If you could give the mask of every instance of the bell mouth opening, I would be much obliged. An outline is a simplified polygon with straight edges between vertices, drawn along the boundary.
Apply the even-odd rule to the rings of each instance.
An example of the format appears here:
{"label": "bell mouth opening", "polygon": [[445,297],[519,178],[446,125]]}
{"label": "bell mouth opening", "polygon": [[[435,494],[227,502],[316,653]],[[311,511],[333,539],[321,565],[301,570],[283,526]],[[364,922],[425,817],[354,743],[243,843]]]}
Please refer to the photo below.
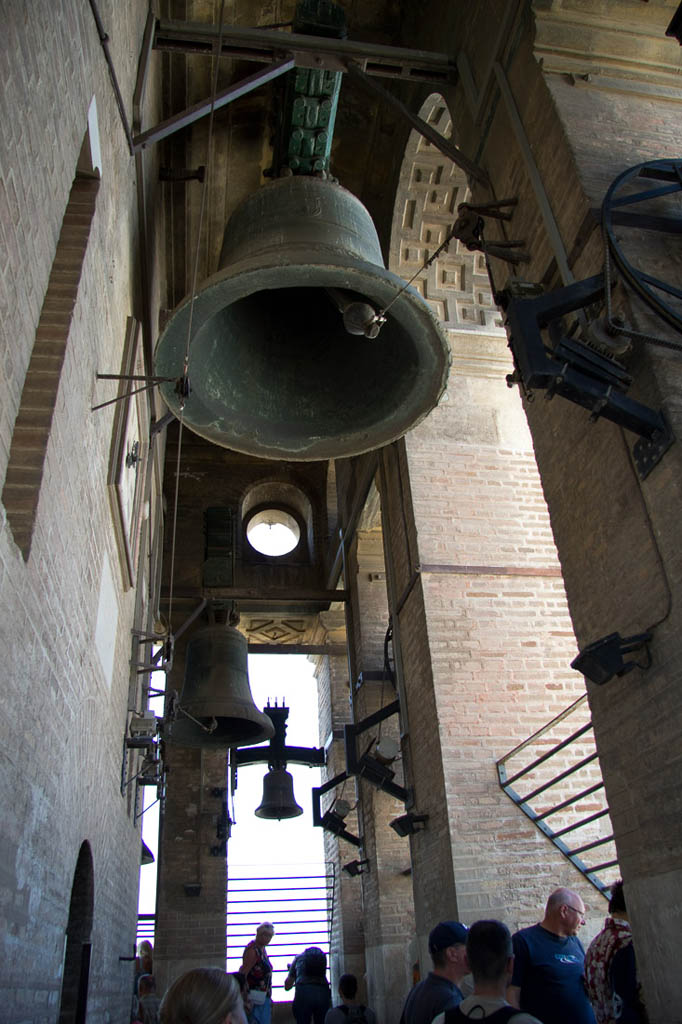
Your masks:
{"label": "bell mouth opening", "polygon": [[[419,364],[414,346],[400,323],[391,317],[375,340],[346,332],[342,316],[324,288],[299,287],[262,290],[239,300],[210,318],[202,327],[193,341],[192,362],[201,369],[196,385],[199,396],[212,418],[220,415],[225,404],[237,414],[260,426],[263,438],[270,432],[273,442],[281,429],[301,439],[322,433],[332,422],[339,431],[364,428],[382,419],[406,399]],[[363,382],[361,399],[357,382]]]}
{"label": "bell mouth opening", "polygon": [[[299,265],[231,268],[212,277],[195,299],[189,363],[190,392],[182,414],[184,424],[211,442],[234,450],[264,458],[312,460],[351,456],[380,447],[403,435],[434,407],[446,383],[449,358],[448,344],[429,309],[420,297],[406,290],[391,307],[375,338],[361,333],[364,315],[379,314],[397,295],[404,282],[386,270],[366,265],[340,266]],[[177,310],[157,345],[155,373],[175,381],[182,372],[190,304],[188,300]],[[172,384],[163,384],[160,391],[172,411],[179,416],[179,400]],[[339,309],[339,295],[353,304],[350,312]]]}

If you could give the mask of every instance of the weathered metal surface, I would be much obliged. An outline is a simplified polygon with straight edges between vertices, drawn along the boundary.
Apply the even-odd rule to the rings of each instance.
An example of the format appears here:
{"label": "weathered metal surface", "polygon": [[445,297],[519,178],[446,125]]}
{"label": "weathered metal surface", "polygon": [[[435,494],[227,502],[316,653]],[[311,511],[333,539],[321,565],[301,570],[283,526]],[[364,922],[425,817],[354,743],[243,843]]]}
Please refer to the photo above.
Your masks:
{"label": "weathered metal surface", "polygon": [[[449,345],[430,309],[414,289],[403,290],[405,282],[384,268],[376,231],[366,208],[348,190],[323,179],[301,176],[276,180],[248,198],[235,212],[226,229],[219,272],[208,279],[193,299],[188,298],[176,309],[158,343],[155,357],[156,373],[171,378],[181,376],[187,356],[191,390],[183,408],[172,383],[159,388],[170,409],[193,431],[221,446],[251,455],[277,459],[314,460],[355,455],[392,442],[414,426],[436,405],[444,389],[449,367]],[[393,303],[377,339],[347,333],[338,308],[327,293],[327,288],[349,291],[378,312]]]}
{"label": "weathered metal surface", "polygon": [[247,640],[234,628],[223,624],[200,629],[191,638],[187,646],[185,678],[176,717],[166,737],[181,746],[215,749],[223,749],[269,739],[275,732],[270,719],[257,708],[252,699],[247,670]]}

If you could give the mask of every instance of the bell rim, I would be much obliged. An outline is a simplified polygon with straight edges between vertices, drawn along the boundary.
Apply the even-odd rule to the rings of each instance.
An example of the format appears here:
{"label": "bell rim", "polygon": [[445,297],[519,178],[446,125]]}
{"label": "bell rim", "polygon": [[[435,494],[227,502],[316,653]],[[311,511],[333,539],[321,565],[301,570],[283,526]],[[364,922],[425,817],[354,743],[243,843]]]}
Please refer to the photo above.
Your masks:
{"label": "bell rim", "polygon": [[[433,312],[420,294],[390,270],[336,250],[319,248],[311,260],[308,246],[288,248],[286,263],[275,253],[234,263],[206,279],[193,300],[187,295],[173,312],[157,342],[154,354],[155,373],[172,380],[158,387],[168,409],[194,433],[221,447],[251,456],[290,461],[315,461],[364,454],[397,440],[416,427],[437,405],[447,386],[452,356],[446,335]],[[252,434],[223,436],[191,422],[191,394],[182,411],[174,382],[183,372],[188,324],[191,313],[192,333],[189,346],[190,356],[189,377],[192,377],[191,348],[193,340],[213,315],[240,300],[266,290],[310,287],[309,281],[301,280],[306,275],[315,280],[316,288],[332,287],[358,291],[382,309],[394,300],[390,314],[408,331],[425,333],[430,343],[419,351],[420,364],[416,371],[410,401],[395,410],[395,418],[383,433],[366,436],[366,429],[330,438],[310,438],[297,451],[255,441]],[[294,263],[298,251],[306,258]],[[333,262],[324,261],[325,252]]]}

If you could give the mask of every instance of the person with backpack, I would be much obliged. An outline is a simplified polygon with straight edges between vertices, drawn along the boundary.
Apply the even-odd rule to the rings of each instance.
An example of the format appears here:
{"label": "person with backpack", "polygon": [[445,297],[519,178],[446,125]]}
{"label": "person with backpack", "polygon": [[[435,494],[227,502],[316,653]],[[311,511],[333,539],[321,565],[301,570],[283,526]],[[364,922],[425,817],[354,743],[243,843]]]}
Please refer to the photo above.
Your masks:
{"label": "person with backpack", "polygon": [[376,1016],[373,1010],[363,1004],[357,1003],[356,999],[358,984],[356,976],[352,974],[344,974],[339,978],[338,991],[342,1001],[341,1004],[327,1011],[323,1024],[376,1024]]}
{"label": "person with backpack", "polygon": [[506,989],[512,976],[514,959],[511,934],[504,924],[495,920],[482,920],[473,924],[468,931],[466,946],[467,958],[474,981],[473,993],[462,1000],[458,1006],[449,1008],[435,1017],[432,1024],[465,1024],[467,1020],[484,1021],[490,1024],[541,1024],[537,1018],[511,1005],[505,998]]}
{"label": "person with backpack", "polygon": [[292,1008],[297,1024],[324,1024],[325,1016],[331,1005],[331,996],[329,983],[326,977],[327,961],[325,953],[317,947],[309,947],[296,957],[289,966],[289,972],[283,986],[288,991],[295,985],[296,989]]}

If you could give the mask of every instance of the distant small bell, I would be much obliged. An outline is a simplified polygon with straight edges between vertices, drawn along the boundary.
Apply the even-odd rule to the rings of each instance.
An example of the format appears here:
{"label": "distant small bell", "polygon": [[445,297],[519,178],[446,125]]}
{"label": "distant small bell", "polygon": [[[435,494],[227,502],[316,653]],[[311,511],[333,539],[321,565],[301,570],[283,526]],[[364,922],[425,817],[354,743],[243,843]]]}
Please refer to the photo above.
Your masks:
{"label": "distant small bell", "polygon": [[217,749],[225,749],[269,740],[274,734],[274,727],[270,718],[256,707],[251,694],[247,670],[248,641],[236,628],[226,625],[214,625],[198,631],[191,637],[187,647],[185,677],[176,718],[171,727],[169,740],[182,746]]}
{"label": "distant small bell", "polygon": [[255,814],[259,818],[280,820],[286,818],[293,818],[302,814],[303,810],[297,803],[294,796],[292,775],[286,769],[272,769],[264,776],[263,785],[263,797],[260,806],[256,809]]}

